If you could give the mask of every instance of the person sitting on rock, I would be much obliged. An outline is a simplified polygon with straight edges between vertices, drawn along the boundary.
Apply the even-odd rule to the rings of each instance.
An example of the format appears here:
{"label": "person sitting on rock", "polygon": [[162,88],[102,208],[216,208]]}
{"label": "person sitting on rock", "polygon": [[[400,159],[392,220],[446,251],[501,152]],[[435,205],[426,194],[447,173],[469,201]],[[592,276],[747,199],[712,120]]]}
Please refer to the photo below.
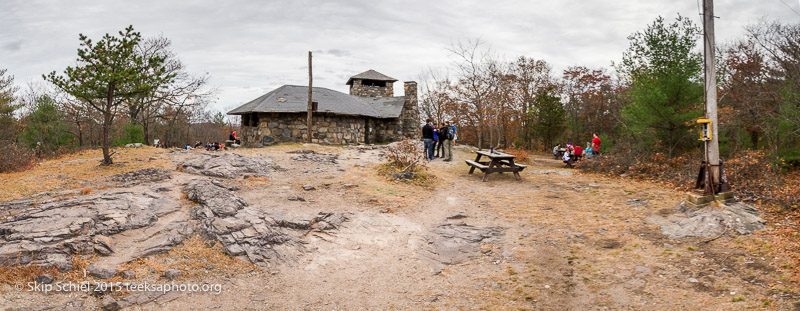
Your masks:
{"label": "person sitting on rock", "polygon": [[563,156],[562,159],[567,166],[567,167],[571,168],[572,166],[572,161],[571,156],[569,151],[565,151]]}
{"label": "person sitting on rock", "polygon": [[235,130],[233,130],[229,136],[229,140],[233,142],[235,144],[240,144],[240,141]]}

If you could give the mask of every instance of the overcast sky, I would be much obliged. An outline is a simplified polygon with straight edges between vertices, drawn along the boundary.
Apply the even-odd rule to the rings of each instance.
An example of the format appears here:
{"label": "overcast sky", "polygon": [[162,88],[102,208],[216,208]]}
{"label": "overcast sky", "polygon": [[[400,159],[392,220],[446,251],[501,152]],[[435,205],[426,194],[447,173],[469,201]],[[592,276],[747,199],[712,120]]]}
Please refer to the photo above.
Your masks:
{"label": "overcast sky", "polygon": [[[132,25],[146,37],[162,34],[172,40],[175,51],[191,72],[197,74],[209,73],[218,98],[211,108],[226,111],[285,84],[307,85],[307,51],[314,51],[314,85],[347,92],[346,79],[371,68],[402,81],[416,80],[425,68],[445,68],[454,60],[445,48],[453,42],[479,38],[489,43],[494,51],[503,58],[512,59],[522,55],[547,60],[557,71],[572,65],[609,68],[612,61],[618,61],[628,45],[627,36],[644,28],[659,15],[672,19],[679,13],[700,22],[697,0],[655,0],[511,1],[499,0],[465,1],[365,1],[361,0],[341,1],[213,1],[203,0],[181,1],[158,0],[118,1],[76,1],[0,0],[0,68],[7,68],[20,87],[30,81],[42,81],[41,75],[54,70],[60,73],[77,58],[78,33],[97,38]],[[718,44],[740,37],[744,32],[743,27],[765,17],[789,23],[800,22],[800,3],[796,0],[731,0],[717,1],[715,9]],[[402,83],[395,84],[397,96],[402,94]]]}

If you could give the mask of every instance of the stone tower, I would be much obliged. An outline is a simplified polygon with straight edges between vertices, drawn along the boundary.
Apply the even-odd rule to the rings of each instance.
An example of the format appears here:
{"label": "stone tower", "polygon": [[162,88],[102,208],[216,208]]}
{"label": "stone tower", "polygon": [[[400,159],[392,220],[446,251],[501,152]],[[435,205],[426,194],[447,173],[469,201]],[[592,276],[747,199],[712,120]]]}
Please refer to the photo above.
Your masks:
{"label": "stone tower", "polygon": [[401,135],[404,137],[414,139],[420,138],[421,134],[419,129],[421,124],[420,123],[417,92],[417,83],[413,81],[406,81],[404,84],[404,95],[405,93],[404,106],[400,116],[402,131]]}
{"label": "stone tower", "polygon": [[393,88],[393,83],[399,80],[387,76],[371,69],[367,71],[356,75],[348,79],[346,84],[350,86],[350,95],[375,98],[394,97]]}

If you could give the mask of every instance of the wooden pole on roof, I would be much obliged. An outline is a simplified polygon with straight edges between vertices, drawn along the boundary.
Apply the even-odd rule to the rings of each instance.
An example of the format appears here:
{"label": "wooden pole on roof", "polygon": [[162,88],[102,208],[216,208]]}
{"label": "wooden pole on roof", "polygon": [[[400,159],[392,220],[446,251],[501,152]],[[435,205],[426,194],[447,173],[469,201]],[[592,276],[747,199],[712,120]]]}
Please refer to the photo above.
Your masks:
{"label": "wooden pole on roof", "polygon": [[308,53],[308,71],[309,75],[308,96],[307,119],[307,142],[310,143],[312,142],[312,109],[313,105],[312,98],[312,80],[313,82],[312,73],[312,53],[310,50]]}

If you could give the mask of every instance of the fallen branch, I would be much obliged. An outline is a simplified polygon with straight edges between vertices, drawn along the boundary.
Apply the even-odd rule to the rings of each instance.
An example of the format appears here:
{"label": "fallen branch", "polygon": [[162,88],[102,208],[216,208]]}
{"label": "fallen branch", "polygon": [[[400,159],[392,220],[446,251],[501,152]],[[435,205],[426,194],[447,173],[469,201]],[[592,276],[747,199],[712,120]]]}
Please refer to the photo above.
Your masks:
{"label": "fallen branch", "polygon": [[722,233],[715,237],[704,241],[701,242],[703,243],[708,243],[710,242],[718,239],[727,233],[729,229],[727,226],[724,231]]}

